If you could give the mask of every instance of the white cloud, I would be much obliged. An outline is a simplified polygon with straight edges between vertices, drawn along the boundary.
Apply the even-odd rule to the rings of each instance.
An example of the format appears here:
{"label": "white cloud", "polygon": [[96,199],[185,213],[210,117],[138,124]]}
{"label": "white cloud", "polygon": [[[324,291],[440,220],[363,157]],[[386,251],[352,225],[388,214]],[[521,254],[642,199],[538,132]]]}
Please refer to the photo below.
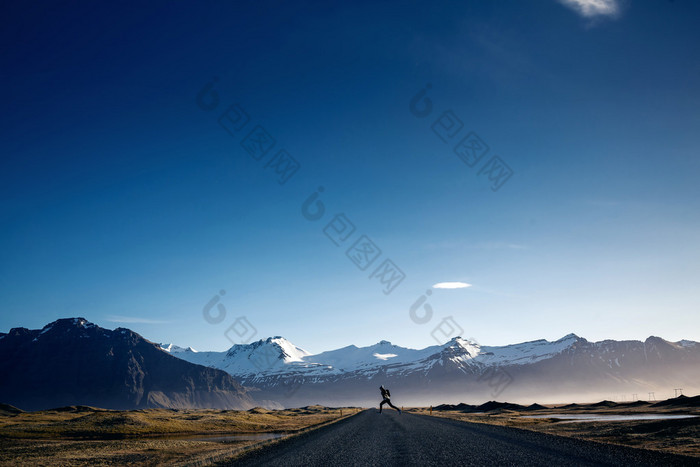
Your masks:
{"label": "white cloud", "polygon": [[115,315],[111,315],[106,318],[106,321],[116,323],[142,324],[164,324],[169,323],[169,321],[155,320],[144,318],[134,317]]}
{"label": "white cloud", "polygon": [[583,16],[589,18],[601,16],[615,16],[619,11],[618,0],[559,0],[559,2],[573,9]]}
{"label": "white cloud", "polygon": [[455,289],[471,287],[471,284],[466,283],[462,282],[441,282],[433,285],[432,287],[438,289]]}

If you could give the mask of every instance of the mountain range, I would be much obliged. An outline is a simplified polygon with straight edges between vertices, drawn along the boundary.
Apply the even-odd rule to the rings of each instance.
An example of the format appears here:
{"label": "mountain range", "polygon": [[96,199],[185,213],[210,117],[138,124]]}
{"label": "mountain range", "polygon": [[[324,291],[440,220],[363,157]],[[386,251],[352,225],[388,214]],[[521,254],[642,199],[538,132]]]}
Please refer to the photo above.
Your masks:
{"label": "mountain range", "polygon": [[374,406],[379,400],[379,385],[390,387],[394,404],[409,406],[466,403],[477,404],[496,399],[519,403],[589,401],[620,396],[646,398],[652,390],[659,398],[672,395],[674,388],[684,388],[685,393],[700,393],[700,343],[686,340],[670,342],[655,336],[642,341],[613,341],[590,342],[572,333],[555,341],[538,340],[505,346],[484,346],[459,336],[444,344],[418,349],[405,348],[385,341],[366,347],[349,346],[312,355],[280,336],[234,346],[223,352],[193,350],[171,344],[156,344],[126,328],[107,330],[78,317],[56,320],[41,329],[14,328],[0,336],[0,401],[29,411],[69,405],[89,405],[119,409],[149,408],[153,407],[247,409],[257,405],[270,408],[295,407],[316,404],[332,406]]}
{"label": "mountain range", "polygon": [[375,405],[380,384],[390,387],[396,401],[404,405],[428,405],[436,403],[481,402],[498,398],[527,403],[536,401],[559,402],[627,397],[648,397],[649,392],[673,393],[673,388],[683,388],[688,392],[700,392],[700,343],[689,341],[670,342],[653,336],[643,341],[613,341],[590,342],[573,333],[555,341],[540,340],[505,346],[486,346],[458,337],[444,344],[417,350],[398,346],[385,340],[368,347],[350,346],[313,355],[279,336],[243,345],[235,345],[225,352],[198,352],[191,348],[163,345],[163,349],[183,360],[226,371],[246,386],[255,387],[258,400],[276,401],[285,406],[299,406],[315,403],[327,405]]}

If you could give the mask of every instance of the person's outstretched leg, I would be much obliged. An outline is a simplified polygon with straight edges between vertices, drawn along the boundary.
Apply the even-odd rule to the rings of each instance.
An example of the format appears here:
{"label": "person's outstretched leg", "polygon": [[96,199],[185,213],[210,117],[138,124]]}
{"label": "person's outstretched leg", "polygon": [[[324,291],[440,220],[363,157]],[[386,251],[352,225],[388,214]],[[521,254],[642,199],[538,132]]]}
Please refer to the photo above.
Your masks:
{"label": "person's outstretched leg", "polygon": [[390,400],[388,401],[387,401],[390,407],[391,407],[395,409],[400,413],[401,413],[401,410],[392,404]]}
{"label": "person's outstretched leg", "polygon": [[[380,404],[379,409],[379,413],[382,413],[382,408],[384,404],[388,402],[385,398]],[[390,402],[389,403],[391,406]]]}

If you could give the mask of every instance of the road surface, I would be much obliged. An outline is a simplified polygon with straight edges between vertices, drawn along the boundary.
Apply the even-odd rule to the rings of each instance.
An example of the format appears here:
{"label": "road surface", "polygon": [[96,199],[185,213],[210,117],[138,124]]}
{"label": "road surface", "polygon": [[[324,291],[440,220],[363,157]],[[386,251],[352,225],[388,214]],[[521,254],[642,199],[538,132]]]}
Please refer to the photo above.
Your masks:
{"label": "road surface", "polygon": [[227,465],[246,466],[274,465],[279,466],[337,466],[360,465],[364,466],[405,465],[425,466],[482,465],[580,465],[700,465],[700,460],[618,446],[588,442],[511,428],[463,422],[441,418],[409,414],[386,410],[381,414],[374,408],[330,425],[262,448],[234,461]]}

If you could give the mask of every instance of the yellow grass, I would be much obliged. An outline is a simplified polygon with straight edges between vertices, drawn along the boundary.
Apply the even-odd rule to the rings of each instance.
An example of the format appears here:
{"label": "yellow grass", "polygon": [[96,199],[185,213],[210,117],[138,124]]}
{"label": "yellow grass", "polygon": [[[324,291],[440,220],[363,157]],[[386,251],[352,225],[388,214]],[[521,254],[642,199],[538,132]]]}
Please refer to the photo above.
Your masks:
{"label": "yellow grass", "polygon": [[[470,422],[506,426],[593,441],[661,451],[689,456],[700,457],[700,417],[691,419],[661,420],[575,422],[560,421],[554,418],[535,419],[523,418],[528,415],[580,413],[616,414],[657,413],[700,415],[700,408],[690,408],[616,407],[612,408],[600,407],[593,409],[586,407],[565,409],[548,406],[548,410],[530,411],[517,411],[505,410],[479,414],[456,411],[433,411],[431,415]],[[408,412],[430,415],[430,408],[411,408]]]}
{"label": "yellow grass", "polygon": [[[229,457],[259,443],[255,440],[219,442],[206,440],[206,435],[225,435],[263,433],[278,433],[293,434],[339,420],[341,410],[317,406],[303,408],[271,411],[259,408],[247,411],[219,410],[176,410],[158,409],[119,411],[82,407],[14,414],[0,414],[0,466],[21,465],[49,465],[53,467],[66,465],[103,465],[133,463],[140,465],[168,465],[197,462],[205,466],[209,460]],[[356,414],[359,409],[343,408],[343,418]]]}

